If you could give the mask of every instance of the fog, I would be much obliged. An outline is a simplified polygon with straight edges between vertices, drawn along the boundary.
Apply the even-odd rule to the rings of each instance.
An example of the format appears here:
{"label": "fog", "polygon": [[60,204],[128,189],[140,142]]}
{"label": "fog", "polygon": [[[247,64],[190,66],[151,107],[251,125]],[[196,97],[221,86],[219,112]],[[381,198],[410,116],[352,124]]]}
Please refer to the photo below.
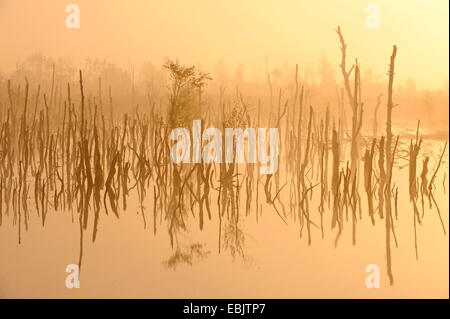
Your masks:
{"label": "fog", "polygon": [[419,87],[429,89],[448,87],[449,21],[449,3],[445,0],[428,1],[388,0],[375,1],[380,9],[380,27],[373,29],[366,28],[366,20],[369,14],[365,9],[373,1],[333,0],[314,1],[296,0],[285,1],[265,0],[193,0],[189,1],[179,0],[160,1],[148,0],[119,1],[115,0],[80,0],[72,1],[80,7],[80,29],[66,29],[65,22],[67,15],[65,8],[70,2],[50,0],[0,0],[0,37],[3,46],[0,70],[12,71],[16,63],[35,53],[55,58],[63,57],[78,66],[88,58],[106,59],[123,68],[138,68],[146,61],[160,66],[166,57],[180,59],[187,64],[194,64],[211,71],[220,60],[224,61],[226,68],[232,72],[241,64],[245,65],[244,76],[250,80],[254,74],[262,76],[273,69],[287,63],[291,65],[299,64],[301,75],[319,67],[322,57],[327,58],[333,68],[337,68],[339,61],[339,47],[334,30],[340,24],[346,35],[349,59],[358,58],[363,70],[370,67],[374,75],[384,77],[391,46],[395,44],[400,47],[397,74],[397,82],[404,85],[409,78],[413,78]]}

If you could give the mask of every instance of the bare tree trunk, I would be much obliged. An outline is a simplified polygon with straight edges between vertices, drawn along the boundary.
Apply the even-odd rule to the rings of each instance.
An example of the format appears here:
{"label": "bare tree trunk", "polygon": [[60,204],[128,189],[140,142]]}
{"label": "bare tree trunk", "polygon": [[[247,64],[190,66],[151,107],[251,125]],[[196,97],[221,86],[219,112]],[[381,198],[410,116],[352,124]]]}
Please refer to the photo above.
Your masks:
{"label": "bare tree trunk", "polygon": [[386,249],[387,265],[387,269],[390,285],[393,285],[394,282],[392,273],[391,254],[390,244],[391,224],[391,187],[392,165],[393,161],[392,146],[392,112],[394,105],[392,99],[393,91],[394,69],[395,59],[397,51],[397,48],[394,44],[392,54],[390,59],[389,78],[388,94],[387,113],[387,118],[386,129],[387,133],[386,144],[386,167],[387,181],[385,190],[386,224]]}

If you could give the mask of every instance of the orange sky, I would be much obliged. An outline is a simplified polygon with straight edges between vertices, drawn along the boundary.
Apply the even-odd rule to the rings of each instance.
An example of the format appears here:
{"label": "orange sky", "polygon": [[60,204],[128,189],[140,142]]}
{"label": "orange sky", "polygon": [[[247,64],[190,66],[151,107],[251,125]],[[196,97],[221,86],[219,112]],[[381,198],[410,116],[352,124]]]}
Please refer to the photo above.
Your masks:
{"label": "orange sky", "polygon": [[[419,86],[429,88],[441,88],[448,79],[449,57],[449,0],[363,0],[319,0],[145,0],[74,0],[70,1],[52,0],[0,0],[0,39],[2,46],[0,69],[10,71],[17,62],[34,53],[41,53],[48,56],[69,58],[73,63],[81,64],[86,57],[105,58],[124,67],[150,60],[156,65],[161,64],[165,57],[178,57],[185,63],[197,64],[211,72],[218,61],[223,59],[231,69],[244,62],[249,73],[255,68],[264,72],[267,55],[270,67],[278,66],[287,60],[291,65],[298,63],[301,70],[308,67],[316,68],[322,56],[326,56],[329,62],[334,65],[339,64],[339,45],[334,29],[340,23],[347,42],[349,58],[358,57],[363,69],[370,66],[375,74],[385,76],[393,43],[399,46],[396,67],[399,84],[413,77]],[[79,4],[81,14],[81,29],[66,29],[65,24],[65,6],[71,3]],[[368,3],[376,3],[380,8],[381,25],[379,29],[368,29],[365,24],[367,14],[365,9]]]}

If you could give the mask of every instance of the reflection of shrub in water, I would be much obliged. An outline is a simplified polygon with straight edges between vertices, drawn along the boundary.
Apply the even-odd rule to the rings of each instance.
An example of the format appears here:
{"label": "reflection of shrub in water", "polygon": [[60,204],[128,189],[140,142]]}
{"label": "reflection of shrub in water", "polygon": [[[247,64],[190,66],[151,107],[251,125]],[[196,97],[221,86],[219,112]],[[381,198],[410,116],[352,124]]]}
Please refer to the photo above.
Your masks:
{"label": "reflection of shrub in water", "polygon": [[210,251],[205,250],[202,244],[198,243],[194,243],[187,247],[181,248],[183,247],[178,246],[174,254],[168,260],[163,262],[163,263],[167,268],[175,270],[178,265],[183,264],[193,265],[194,262],[205,258],[210,254]]}
{"label": "reflection of shrub in water", "polygon": [[245,244],[245,234],[239,226],[237,221],[232,219],[224,228],[224,248],[229,251],[234,261],[237,257],[241,257],[244,261],[246,258],[244,250]]}

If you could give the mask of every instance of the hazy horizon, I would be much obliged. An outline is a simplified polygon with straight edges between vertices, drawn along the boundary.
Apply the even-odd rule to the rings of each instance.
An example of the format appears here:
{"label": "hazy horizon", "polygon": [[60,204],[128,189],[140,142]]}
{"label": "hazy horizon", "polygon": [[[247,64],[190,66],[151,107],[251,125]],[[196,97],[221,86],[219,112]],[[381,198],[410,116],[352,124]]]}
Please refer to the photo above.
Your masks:
{"label": "hazy horizon", "polygon": [[17,1],[0,0],[0,36],[6,48],[2,54],[0,71],[10,72],[30,55],[39,54],[57,59],[61,58],[81,67],[88,58],[105,59],[127,70],[140,69],[143,63],[150,62],[158,68],[166,58],[179,58],[183,63],[197,65],[211,73],[219,61],[223,61],[228,71],[234,72],[242,63],[245,79],[265,74],[282,65],[299,65],[299,75],[304,74],[319,67],[321,59],[325,58],[336,72],[340,61],[340,46],[334,29],[340,24],[346,38],[349,63],[358,57],[362,70],[371,69],[375,77],[385,77],[392,44],[399,47],[399,61],[396,74],[396,84],[404,84],[410,79],[414,79],[420,89],[440,89],[448,87],[449,24],[448,15],[449,2],[444,0],[434,1],[431,7],[427,1],[376,1],[380,8],[380,28],[368,29],[364,23],[368,15],[364,8],[372,1],[286,1],[281,3],[274,1],[216,1],[213,6],[202,0],[185,1],[173,0],[164,2],[154,1],[128,1],[125,6],[122,1],[74,1],[80,7],[80,29],[68,29],[65,25],[67,2],[21,0]]}

